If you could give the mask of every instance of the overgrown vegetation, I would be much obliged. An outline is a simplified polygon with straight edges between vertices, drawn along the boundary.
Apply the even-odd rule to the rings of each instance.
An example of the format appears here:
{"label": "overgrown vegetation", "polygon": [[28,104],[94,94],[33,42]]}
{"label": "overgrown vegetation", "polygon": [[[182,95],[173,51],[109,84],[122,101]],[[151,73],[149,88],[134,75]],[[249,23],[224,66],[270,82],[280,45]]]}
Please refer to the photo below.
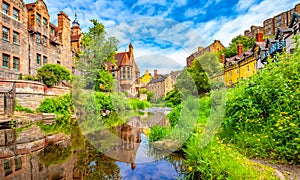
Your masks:
{"label": "overgrown vegetation", "polygon": [[49,98],[44,99],[37,110],[37,112],[50,113],[60,114],[65,115],[69,115],[74,111],[73,109],[72,98],[70,94],[66,94],[66,95]]}
{"label": "overgrown vegetation", "polygon": [[38,69],[37,73],[38,75],[38,77],[42,78],[44,84],[49,87],[53,86],[58,83],[59,83],[63,80],[67,80],[67,81],[71,79],[71,77],[70,73],[65,67],[58,64],[47,64]]}
{"label": "overgrown vegetation", "polygon": [[24,112],[30,113],[34,113],[35,111],[29,108],[21,106],[22,105],[17,104],[15,108],[15,111]]}
{"label": "overgrown vegetation", "polygon": [[300,161],[300,126],[299,122],[300,116],[300,73],[300,55],[299,44],[297,44],[295,53],[291,55],[290,54],[278,55],[278,62],[273,62],[272,58],[264,70],[255,75],[250,79],[241,82],[233,89],[229,91],[226,109],[226,117],[223,123],[222,136],[228,141],[233,143],[243,152],[252,157],[257,157],[271,159],[283,163],[298,164]]}

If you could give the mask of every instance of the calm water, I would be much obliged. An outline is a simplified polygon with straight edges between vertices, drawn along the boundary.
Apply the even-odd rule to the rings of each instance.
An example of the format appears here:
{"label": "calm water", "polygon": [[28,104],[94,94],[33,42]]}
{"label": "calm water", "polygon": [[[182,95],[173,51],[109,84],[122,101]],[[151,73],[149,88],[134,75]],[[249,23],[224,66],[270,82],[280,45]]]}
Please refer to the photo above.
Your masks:
{"label": "calm water", "polygon": [[154,125],[167,125],[165,114],[161,113],[150,114],[148,113],[138,116],[127,113],[117,120],[126,120],[126,123],[113,127],[113,125],[108,127],[99,122],[99,118],[91,117],[90,116],[79,119],[76,125],[71,126],[71,131],[70,136],[64,137],[58,135],[46,136],[36,125],[32,125],[17,132],[13,129],[1,129],[0,138],[5,140],[0,141],[0,179],[86,179],[125,179],[136,180],[159,179],[177,179],[182,177],[181,172],[184,166],[181,156],[174,154],[168,155],[158,150],[149,144],[147,135],[147,129]]}

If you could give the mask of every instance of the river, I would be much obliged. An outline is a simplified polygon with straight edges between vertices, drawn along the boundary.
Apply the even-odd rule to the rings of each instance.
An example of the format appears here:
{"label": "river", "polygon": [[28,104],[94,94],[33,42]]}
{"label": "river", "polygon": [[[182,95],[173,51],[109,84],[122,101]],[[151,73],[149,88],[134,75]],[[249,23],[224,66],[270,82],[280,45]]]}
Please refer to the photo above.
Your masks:
{"label": "river", "polygon": [[0,143],[0,179],[18,179],[22,180],[31,179],[127,179],[133,180],[164,179],[177,179],[183,177],[182,173],[184,166],[182,157],[175,153],[167,154],[153,147],[149,142],[147,132],[151,126],[158,125],[163,126],[169,124],[166,120],[166,113],[157,112],[153,113],[146,112],[141,115],[127,113],[118,115],[123,123],[120,123],[116,126],[111,125],[99,124],[99,118],[87,116],[78,119],[77,122],[71,125],[69,135],[59,134],[45,134],[37,125],[33,124],[21,129],[4,127],[0,131],[0,135],[3,139]]}

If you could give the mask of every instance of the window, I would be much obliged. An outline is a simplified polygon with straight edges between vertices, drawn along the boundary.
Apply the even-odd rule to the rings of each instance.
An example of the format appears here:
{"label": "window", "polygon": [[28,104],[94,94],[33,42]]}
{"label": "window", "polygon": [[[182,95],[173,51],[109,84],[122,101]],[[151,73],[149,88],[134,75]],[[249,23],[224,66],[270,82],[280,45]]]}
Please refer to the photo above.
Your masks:
{"label": "window", "polygon": [[55,34],[55,30],[52,28],[51,27],[51,32],[50,32],[53,36]]}
{"label": "window", "polygon": [[37,13],[36,16],[36,20],[37,24],[41,24],[41,15]]}
{"label": "window", "polygon": [[37,43],[41,43],[41,36],[38,32],[38,34],[36,34],[36,41]]}
{"label": "window", "polygon": [[3,26],[2,29],[2,39],[8,41],[9,41],[9,29]]}
{"label": "window", "polygon": [[57,61],[57,64],[61,64],[61,62],[59,61]]}
{"label": "window", "polygon": [[47,46],[47,37],[45,36],[43,36],[43,45],[46,46]]}
{"label": "window", "polygon": [[13,8],[13,17],[18,20],[19,20],[19,10],[15,8]]}
{"label": "window", "polygon": [[12,173],[11,164],[10,160],[6,160],[4,163],[5,176],[6,176]]}
{"label": "window", "polygon": [[46,56],[43,56],[43,65],[46,65],[48,61]]}
{"label": "window", "polygon": [[15,57],[13,57],[13,69],[15,70],[19,70],[19,62],[20,62],[19,58]]}
{"label": "window", "polygon": [[9,55],[3,54],[2,67],[5,68],[9,68],[9,62],[10,56]]}
{"label": "window", "polygon": [[250,66],[247,66],[247,71],[250,71]]}
{"label": "window", "polygon": [[130,80],[131,79],[130,75],[131,71],[130,72],[130,67],[127,67],[127,79]]}
{"label": "window", "polygon": [[41,65],[41,55],[39,54],[37,54],[36,64],[39,66]]}
{"label": "window", "polygon": [[43,18],[43,26],[46,27],[47,27],[47,19],[45,18]]}
{"label": "window", "polygon": [[75,72],[75,67],[72,67],[72,73],[74,76]]}
{"label": "window", "polygon": [[255,62],[253,67],[254,67],[255,70],[256,68],[256,64]]}
{"label": "window", "polygon": [[19,44],[19,33],[14,31],[13,34],[13,43],[15,44]]}
{"label": "window", "polygon": [[9,4],[3,1],[2,4],[2,12],[8,15],[9,13]]}
{"label": "window", "polygon": [[15,161],[15,171],[17,171],[21,169],[22,167],[22,162],[20,157],[18,158],[16,158]]}
{"label": "window", "polygon": [[123,67],[121,72],[122,74],[122,79],[126,79],[126,75],[125,72],[126,74],[125,70],[126,72],[125,67]]}
{"label": "window", "polygon": [[239,69],[236,69],[236,74],[239,74]]}

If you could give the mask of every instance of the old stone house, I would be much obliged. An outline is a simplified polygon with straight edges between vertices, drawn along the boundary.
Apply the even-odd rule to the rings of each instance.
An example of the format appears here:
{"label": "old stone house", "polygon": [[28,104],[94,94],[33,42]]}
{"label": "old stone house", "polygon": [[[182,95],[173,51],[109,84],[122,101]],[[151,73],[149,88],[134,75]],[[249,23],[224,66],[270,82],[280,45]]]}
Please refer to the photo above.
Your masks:
{"label": "old stone house", "polygon": [[47,6],[43,0],[37,0],[35,3],[25,4],[23,0],[4,0],[0,2],[1,11],[0,16],[0,32],[1,40],[0,47],[0,78],[9,79],[17,79],[19,74],[26,75],[36,75],[37,69],[44,65],[49,63],[56,64],[56,63],[66,67],[71,72],[75,73],[75,67],[74,58],[71,56],[78,50],[81,34],[79,23],[75,20],[72,27],[72,35],[71,33],[70,20],[67,14],[61,11],[58,15],[58,27],[50,22],[50,16],[48,12]]}
{"label": "old stone house", "polygon": [[223,44],[218,40],[215,40],[214,42],[205,48],[201,47],[198,47],[198,48],[197,52],[192,53],[189,57],[186,58],[186,67],[191,67],[192,64],[194,59],[198,58],[199,57],[205,53],[206,52],[210,52],[217,53],[225,48]]}
{"label": "old stone house", "polygon": [[154,93],[154,99],[161,97],[165,98],[167,93],[175,88],[174,87],[174,86],[176,83],[177,76],[179,75],[180,71],[173,71],[169,74],[165,75],[161,75],[157,73],[157,70],[154,70],[154,76],[152,80],[147,84],[147,91],[150,91]]}
{"label": "old stone house", "polygon": [[117,81],[117,91],[120,92],[125,92],[127,95],[132,97],[137,96],[138,93],[140,88],[140,83],[139,79],[140,75],[140,72],[134,58],[134,54],[133,50],[134,50],[133,46],[130,42],[129,47],[129,51],[127,52],[120,52],[116,53],[114,59],[115,57],[116,62],[114,63],[109,63],[106,65],[108,70]]}

